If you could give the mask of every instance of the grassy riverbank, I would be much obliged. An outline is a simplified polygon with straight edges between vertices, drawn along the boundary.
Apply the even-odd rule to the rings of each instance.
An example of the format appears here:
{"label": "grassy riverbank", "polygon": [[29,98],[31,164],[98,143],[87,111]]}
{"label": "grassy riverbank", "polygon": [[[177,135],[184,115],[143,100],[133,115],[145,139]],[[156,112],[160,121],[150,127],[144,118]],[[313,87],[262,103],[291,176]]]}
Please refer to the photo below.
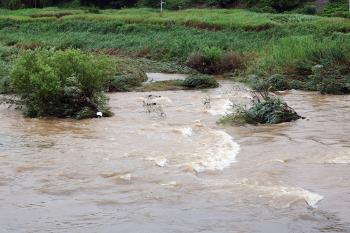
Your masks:
{"label": "grassy riverbank", "polygon": [[[249,74],[254,74],[260,77],[268,77],[274,74],[281,74],[298,81],[303,81],[313,74],[313,66],[322,65],[328,73],[333,69],[343,78],[348,79],[350,72],[350,19],[313,16],[295,14],[277,14],[259,13],[237,9],[226,10],[222,9],[192,9],[180,11],[167,11],[161,17],[156,9],[101,10],[96,13],[75,9],[44,8],[46,9],[25,9],[14,11],[0,9],[0,43],[6,46],[11,46],[20,50],[41,47],[55,47],[60,49],[77,48],[91,52],[103,53],[117,57],[123,57],[123,61],[130,60],[126,63],[133,63],[147,60],[156,62],[145,62],[147,71],[156,67],[169,66],[168,62],[183,66],[192,54],[209,48],[225,52],[233,52],[245,58],[245,66],[235,73],[241,75],[241,80],[245,81]],[[151,68],[147,63],[155,64]],[[294,85],[305,90],[301,85]]]}

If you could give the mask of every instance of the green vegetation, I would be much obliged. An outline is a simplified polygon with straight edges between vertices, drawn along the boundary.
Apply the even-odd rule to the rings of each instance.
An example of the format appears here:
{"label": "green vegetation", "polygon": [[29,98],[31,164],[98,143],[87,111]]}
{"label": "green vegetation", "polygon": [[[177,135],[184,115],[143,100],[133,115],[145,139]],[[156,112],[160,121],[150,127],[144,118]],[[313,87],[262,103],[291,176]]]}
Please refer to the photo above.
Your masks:
{"label": "green vegetation", "polygon": [[237,70],[242,69],[245,67],[243,55],[232,52],[225,53],[222,49],[215,47],[205,47],[202,52],[198,52],[190,55],[186,62],[188,66],[202,73],[207,74],[221,74],[226,73],[233,72]]}
{"label": "green vegetation", "polygon": [[170,80],[166,81],[158,81],[145,84],[144,85],[137,88],[135,90],[139,91],[143,91],[147,92],[152,91],[159,91],[178,90],[183,90],[184,88],[183,84],[183,80]]}
{"label": "green vegetation", "polygon": [[96,117],[96,112],[102,112],[106,117],[111,115],[106,105],[107,99],[103,92],[105,84],[110,76],[115,73],[115,67],[112,61],[106,57],[88,55],[83,53],[78,50],[68,50],[64,51],[46,50],[41,49],[23,53],[16,61],[11,76],[12,84],[19,99],[16,103],[23,107],[23,111],[26,116],[32,117],[45,116],[70,117],[80,119],[85,118]]}
{"label": "green vegetation", "polygon": [[328,4],[322,13],[322,15],[327,16],[345,17],[350,18],[348,0],[331,0],[330,4]]}
{"label": "green vegetation", "polygon": [[274,97],[268,95],[268,96],[259,97],[257,101],[253,102],[251,108],[245,108],[239,105],[232,114],[229,114],[220,119],[219,123],[226,124],[277,124],[285,122],[289,122],[297,120],[301,118],[297,113],[284,102],[280,98]]}
{"label": "green vegetation", "polygon": [[216,81],[214,77],[208,75],[194,74],[196,75],[191,75],[184,80],[178,80],[158,81],[144,84],[142,87],[136,88],[137,91],[154,91],[175,90],[179,90],[200,89],[215,88],[219,86],[218,82]]}
{"label": "green vegetation", "polygon": [[[186,64],[202,73],[214,74],[233,73],[245,82],[249,82],[248,75],[254,75],[263,81],[278,73],[282,80],[272,79],[273,85],[272,91],[292,88],[320,91],[324,93],[347,93],[349,80],[350,42],[350,19],[293,14],[280,14],[260,13],[238,9],[191,9],[179,11],[166,11],[161,18],[157,9],[145,9],[99,10],[99,14],[81,9],[43,8],[45,9],[24,9],[13,11],[0,9],[0,43],[6,44],[7,48],[23,50],[54,47],[58,49],[77,48],[91,53],[105,54],[114,58],[119,69],[110,81],[113,85],[110,90],[133,90],[140,87],[145,78],[145,72],[196,73],[193,69],[185,68]],[[312,68],[318,65],[324,66],[323,79],[316,78]],[[336,83],[338,91],[331,91],[329,83]],[[10,67],[8,60],[5,66]]]}
{"label": "green vegetation", "polygon": [[[69,5],[77,7],[80,6],[90,6],[104,8],[121,8],[138,6],[149,7],[160,7],[160,1],[154,0],[79,0],[34,0],[0,0],[0,6],[6,7],[12,9],[17,9],[25,7],[40,7],[56,5]],[[238,6],[244,7],[248,7],[271,8],[277,11],[281,11],[290,10],[302,5],[304,3],[309,1],[305,0],[248,0],[250,1],[242,0],[167,0],[165,7],[171,10],[178,10],[186,8],[199,6],[212,7],[221,7],[226,8]]]}

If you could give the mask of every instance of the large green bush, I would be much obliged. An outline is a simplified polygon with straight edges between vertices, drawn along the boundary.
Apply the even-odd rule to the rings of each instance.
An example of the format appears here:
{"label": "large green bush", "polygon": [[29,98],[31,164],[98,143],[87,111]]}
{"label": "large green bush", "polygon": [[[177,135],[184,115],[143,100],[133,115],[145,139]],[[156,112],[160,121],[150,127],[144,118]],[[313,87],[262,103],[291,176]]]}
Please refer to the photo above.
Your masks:
{"label": "large green bush", "polygon": [[98,111],[105,113],[103,115],[110,115],[106,103],[107,99],[103,93],[106,83],[115,72],[115,66],[113,62],[106,57],[89,55],[77,50],[70,49],[65,51],[43,50],[28,51],[22,54],[15,64],[11,76],[12,84],[17,94],[20,98],[19,104],[22,104],[25,115],[30,117],[47,116],[82,118],[94,117]]}

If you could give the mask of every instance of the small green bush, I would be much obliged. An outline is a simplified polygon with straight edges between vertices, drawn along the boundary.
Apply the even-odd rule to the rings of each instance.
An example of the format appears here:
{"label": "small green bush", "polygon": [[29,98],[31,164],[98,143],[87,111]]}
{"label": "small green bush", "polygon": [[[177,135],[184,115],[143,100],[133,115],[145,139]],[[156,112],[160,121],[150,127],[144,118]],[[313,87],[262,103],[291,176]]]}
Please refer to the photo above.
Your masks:
{"label": "small green bush", "polygon": [[267,81],[270,87],[270,91],[281,91],[288,90],[290,89],[290,85],[286,77],[282,75],[275,74],[268,78]]}
{"label": "small green bush", "polygon": [[243,56],[240,54],[232,52],[228,52],[224,53],[224,51],[218,48],[214,47],[205,47],[202,52],[191,54],[187,60],[186,65],[202,73],[207,74],[221,74],[229,72],[233,72],[236,70],[245,68],[245,64]]}
{"label": "small green bush", "polygon": [[306,6],[302,9],[302,13],[304,14],[311,15],[315,15],[317,13],[317,9],[316,6],[312,5],[308,5]]}
{"label": "small green bush", "polygon": [[141,83],[140,79],[131,75],[119,75],[114,77],[109,81],[108,88],[109,92],[121,92],[130,91],[136,87],[142,86],[141,85],[142,81]]}
{"label": "small green bush", "polygon": [[192,75],[184,80],[182,84],[185,87],[192,89],[213,88],[215,88],[219,86],[218,82],[211,76],[203,75]]}
{"label": "small green bush", "polygon": [[77,118],[78,119],[96,116],[97,111],[103,112],[105,116],[111,115],[106,105],[107,99],[103,93],[106,83],[115,72],[115,65],[108,57],[90,55],[74,49],[70,49],[65,51],[43,50],[25,51],[18,59],[15,63],[11,76],[11,81],[16,93],[20,98],[19,104],[24,107],[23,109],[26,116],[33,117],[48,116]]}
{"label": "small green bush", "polygon": [[252,88],[254,90],[259,92],[278,91],[290,90],[291,88],[290,80],[288,80],[285,76],[277,74],[276,74],[266,78],[258,78],[260,77],[254,75],[250,77],[249,78],[248,82]]}
{"label": "small green bush", "polygon": [[99,9],[95,7],[90,7],[92,8],[88,8],[86,11],[87,13],[96,14],[100,14],[101,13],[100,9]]}

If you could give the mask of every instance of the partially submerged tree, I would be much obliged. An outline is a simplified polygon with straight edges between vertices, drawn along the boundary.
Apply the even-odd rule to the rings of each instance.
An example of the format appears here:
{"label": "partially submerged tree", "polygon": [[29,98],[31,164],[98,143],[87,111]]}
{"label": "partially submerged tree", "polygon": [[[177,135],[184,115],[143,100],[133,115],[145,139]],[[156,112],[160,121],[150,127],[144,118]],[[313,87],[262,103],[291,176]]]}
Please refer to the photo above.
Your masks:
{"label": "partially submerged tree", "polygon": [[11,76],[12,85],[19,99],[15,103],[21,107],[25,115],[31,117],[49,116],[62,117],[67,117],[80,119],[84,118],[95,117],[97,112],[102,112],[105,117],[111,115],[107,106],[106,107],[107,99],[103,92],[107,81],[115,72],[115,65],[108,57],[88,55],[78,50],[69,49],[65,51],[41,50],[26,51],[15,63]]}

